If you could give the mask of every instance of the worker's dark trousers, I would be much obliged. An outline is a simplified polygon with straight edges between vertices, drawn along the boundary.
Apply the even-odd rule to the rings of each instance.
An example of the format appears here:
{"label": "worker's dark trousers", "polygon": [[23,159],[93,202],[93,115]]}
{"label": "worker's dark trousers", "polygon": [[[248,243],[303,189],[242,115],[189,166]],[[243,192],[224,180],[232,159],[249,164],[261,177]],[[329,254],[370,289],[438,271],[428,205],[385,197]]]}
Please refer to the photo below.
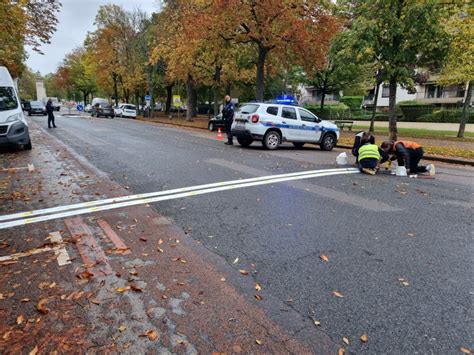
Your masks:
{"label": "worker's dark trousers", "polygon": [[228,142],[231,143],[233,142],[233,136],[232,138],[231,128],[233,120],[226,120],[225,122],[225,126],[227,137]]}
{"label": "worker's dark trousers", "polygon": [[409,154],[410,158],[410,163],[409,170],[410,168],[410,173],[422,173],[427,172],[426,166],[420,165],[418,165],[423,156],[424,152],[422,148],[417,148],[419,149],[407,149],[407,154]]}
{"label": "worker's dark trousers", "polygon": [[359,167],[362,172],[363,167],[364,168],[374,169],[377,167],[378,159],[374,158],[366,158],[359,161]]}
{"label": "worker's dark trousers", "polygon": [[51,128],[51,124],[53,127],[57,127],[55,125],[55,118],[53,113],[48,113],[48,128]]}

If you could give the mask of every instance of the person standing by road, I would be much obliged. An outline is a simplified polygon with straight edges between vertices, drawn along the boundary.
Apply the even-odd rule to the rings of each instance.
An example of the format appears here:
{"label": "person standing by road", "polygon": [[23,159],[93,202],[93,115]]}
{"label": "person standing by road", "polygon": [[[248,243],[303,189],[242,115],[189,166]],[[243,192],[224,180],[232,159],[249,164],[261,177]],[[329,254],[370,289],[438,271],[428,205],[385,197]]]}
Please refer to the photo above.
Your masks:
{"label": "person standing by road", "polygon": [[234,114],[235,107],[231,100],[231,98],[228,94],[224,98],[224,103],[222,111],[222,117],[225,122],[226,133],[227,135],[227,140],[226,145],[233,145],[233,139],[231,131],[231,127],[233,122]]}
{"label": "person standing by road", "polygon": [[427,166],[419,165],[419,163],[423,156],[424,152],[422,146],[415,142],[409,141],[386,141],[382,143],[381,148],[383,151],[392,156],[396,157],[398,166],[405,166],[407,170],[411,174],[424,173],[428,172],[431,177],[435,174],[435,166],[431,164]]}
{"label": "person standing by road", "polygon": [[[51,127],[56,128],[55,121],[54,112],[53,114],[54,108],[51,98],[50,100],[49,98],[46,105],[46,109],[48,117],[48,128],[53,128]],[[52,124],[52,127],[51,126]]]}

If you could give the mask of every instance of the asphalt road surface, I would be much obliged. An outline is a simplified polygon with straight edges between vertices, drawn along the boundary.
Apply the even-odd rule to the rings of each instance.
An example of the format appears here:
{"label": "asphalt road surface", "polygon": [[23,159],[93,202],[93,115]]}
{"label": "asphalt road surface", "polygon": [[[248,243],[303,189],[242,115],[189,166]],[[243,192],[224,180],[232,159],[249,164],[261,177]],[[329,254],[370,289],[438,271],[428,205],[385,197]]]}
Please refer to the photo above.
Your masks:
{"label": "asphalt road surface", "polygon": [[[347,351],[377,353],[429,353],[440,354],[457,353],[461,345],[473,349],[473,259],[472,224],[473,170],[465,168],[439,168],[435,179],[408,179],[382,174],[372,177],[360,174],[325,177],[239,189],[155,203],[153,207],[161,214],[171,218],[191,236],[236,269],[250,270],[253,278],[263,286],[261,306],[276,322],[289,329],[299,329],[303,339],[306,327],[315,327],[312,321],[320,322],[319,329],[341,345],[343,336],[350,340]],[[48,131],[114,180],[129,188],[130,193],[143,193],[251,177],[334,167],[338,151],[323,152],[314,146],[298,150],[287,144],[276,152],[265,152],[257,142],[247,149],[226,146],[215,138],[215,134],[123,119],[95,119],[58,116],[58,128]],[[301,324],[293,324],[285,319],[282,302],[301,314],[307,321]],[[35,121],[46,127],[46,119],[34,117]],[[362,334],[369,335],[366,344],[359,341]],[[330,259],[327,263],[320,259],[322,253]],[[239,290],[239,277],[232,281]]]}

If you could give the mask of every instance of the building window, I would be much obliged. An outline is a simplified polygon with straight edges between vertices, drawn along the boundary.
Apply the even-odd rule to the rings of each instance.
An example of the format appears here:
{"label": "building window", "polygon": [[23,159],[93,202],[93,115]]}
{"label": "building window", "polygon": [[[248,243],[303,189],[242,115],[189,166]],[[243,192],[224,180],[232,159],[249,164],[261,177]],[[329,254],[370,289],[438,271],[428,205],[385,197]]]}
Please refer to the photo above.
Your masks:
{"label": "building window", "polygon": [[464,98],[465,92],[465,86],[463,85],[459,85],[457,86],[456,97],[459,97]]}
{"label": "building window", "polygon": [[388,84],[384,84],[382,87],[382,98],[386,98],[389,97],[389,86]]}
{"label": "building window", "polygon": [[425,88],[425,98],[429,98],[427,99],[433,98],[435,97],[436,87],[434,84],[427,84]]}

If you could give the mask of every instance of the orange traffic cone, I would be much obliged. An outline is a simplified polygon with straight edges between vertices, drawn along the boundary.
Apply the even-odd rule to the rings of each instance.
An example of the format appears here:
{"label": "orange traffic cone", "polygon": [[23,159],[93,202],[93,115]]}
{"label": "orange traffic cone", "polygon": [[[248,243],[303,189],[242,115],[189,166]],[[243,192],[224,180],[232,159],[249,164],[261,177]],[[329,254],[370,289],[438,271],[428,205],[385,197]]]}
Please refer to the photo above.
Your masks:
{"label": "orange traffic cone", "polygon": [[224,138],[221,131],[221,128],[218,128],[217,139],[218,140],[224,140]]}

